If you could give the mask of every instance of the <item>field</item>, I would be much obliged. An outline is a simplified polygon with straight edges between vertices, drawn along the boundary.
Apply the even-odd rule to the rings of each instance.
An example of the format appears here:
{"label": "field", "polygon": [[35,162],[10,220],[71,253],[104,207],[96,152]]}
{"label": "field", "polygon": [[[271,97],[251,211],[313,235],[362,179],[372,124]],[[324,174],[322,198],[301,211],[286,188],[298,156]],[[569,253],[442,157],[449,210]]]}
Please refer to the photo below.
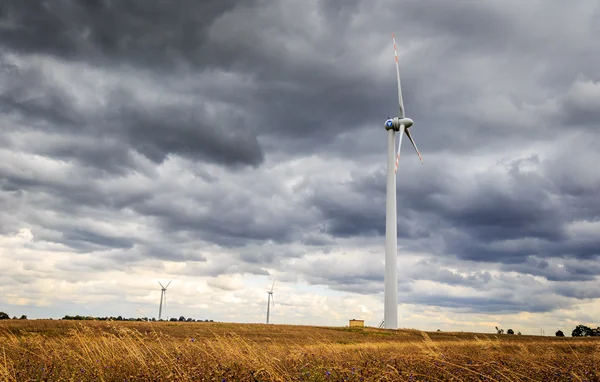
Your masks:
{"label": "field", "polygon": [[371,328],[344,328],[277,325],[212,323],[65,321],[55,320],[2,320],[0,324],[0,379],[4,381],[243,381],[547,381],[600,381],[600,338],[566,338],[466,333],[422,332],[414,330],[389,331]]}

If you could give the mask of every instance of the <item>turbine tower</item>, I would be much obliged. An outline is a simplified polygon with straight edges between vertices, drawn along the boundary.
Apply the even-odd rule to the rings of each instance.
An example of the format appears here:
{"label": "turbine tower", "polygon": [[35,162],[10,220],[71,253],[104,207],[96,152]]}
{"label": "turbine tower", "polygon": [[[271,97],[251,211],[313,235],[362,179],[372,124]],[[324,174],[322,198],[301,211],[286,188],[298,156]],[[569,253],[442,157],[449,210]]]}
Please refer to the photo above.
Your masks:
{"label": "turbine tower", "polygon": [[274,280],[270,291],[267,291],[268,295],[267,313],[266,322],[268,324],[269,324],[270,306],[272,301],[273,307],[274,305],[274,299],[273,294]]}
{"label": "turbine tower", "polygon": [[166,287],[159,281],[160,282],[158,282],[161,287],[161,296],[160,300],[159,311],[158,320],[161,320],[162,311],[163,303],[163,298],[166,307],[166,293],[167,289],[171,282],[170,280]]}
{"label": "turbine tower", "polygon": [[[386,207],[386,233],[385,266],[384,309],[384,327],[387,329],[398,329],[398,297],[397,274],[397,218],[396,195],[396,174],[398,166],[401,144],[404,132],[415,149],[422,163],[421,155],[410,133],[409,129],[413,124],[413,120],[405,116],[405,112],[402,95],[397,51],[394,34],[392,34],[393,45],[396,64],[399,108],[399,116],[394,118],[388,118],[384,125],[388,133],[387,174]],[[395,152],[395,133],[399,131],[399,138],[397,152]]]}

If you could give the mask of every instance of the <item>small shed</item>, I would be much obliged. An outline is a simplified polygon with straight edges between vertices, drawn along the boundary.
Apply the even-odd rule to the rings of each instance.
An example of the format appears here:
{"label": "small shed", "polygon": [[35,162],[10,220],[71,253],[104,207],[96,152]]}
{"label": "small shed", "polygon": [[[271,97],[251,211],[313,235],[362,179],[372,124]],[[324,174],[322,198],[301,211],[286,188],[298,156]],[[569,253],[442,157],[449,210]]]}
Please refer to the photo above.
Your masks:
{"label": "small shed", "polygon": [[364,320],[350,319],[349,322],[349,327],[364,327]]}

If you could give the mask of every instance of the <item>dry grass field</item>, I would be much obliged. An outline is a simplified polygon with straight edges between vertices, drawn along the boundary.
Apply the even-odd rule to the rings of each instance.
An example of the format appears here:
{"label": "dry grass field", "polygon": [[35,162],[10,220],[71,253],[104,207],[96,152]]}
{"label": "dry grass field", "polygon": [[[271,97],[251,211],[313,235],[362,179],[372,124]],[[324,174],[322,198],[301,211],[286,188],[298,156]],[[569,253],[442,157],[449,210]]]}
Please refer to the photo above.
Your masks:
{"label": "dry grass field", "polygon": [[427,333],[414,330],[389,331],[371,328],[344,328],[249,324],[150,322],[119,322],[40,320],[0,320],[0,380],[6,381],[345,381],[600,381],[600,338],[566,338],[465,333]]}

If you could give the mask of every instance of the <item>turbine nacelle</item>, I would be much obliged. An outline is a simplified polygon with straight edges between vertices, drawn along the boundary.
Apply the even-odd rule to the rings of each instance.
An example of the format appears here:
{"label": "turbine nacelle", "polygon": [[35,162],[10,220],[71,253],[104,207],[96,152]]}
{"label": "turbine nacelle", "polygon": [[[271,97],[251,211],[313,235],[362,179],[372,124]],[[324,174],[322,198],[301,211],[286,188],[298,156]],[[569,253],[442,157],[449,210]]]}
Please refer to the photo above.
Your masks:
{"label": "turbine nacelle", "polygon": [[406,117],[402,118],[395,117],[395,118],[388,119],[385,123],[385,129],[388,130],[392,129],[396,131],[399,131],[402,124],[406,128],[412,127],[413,123],[414,123],[412,119]]}

